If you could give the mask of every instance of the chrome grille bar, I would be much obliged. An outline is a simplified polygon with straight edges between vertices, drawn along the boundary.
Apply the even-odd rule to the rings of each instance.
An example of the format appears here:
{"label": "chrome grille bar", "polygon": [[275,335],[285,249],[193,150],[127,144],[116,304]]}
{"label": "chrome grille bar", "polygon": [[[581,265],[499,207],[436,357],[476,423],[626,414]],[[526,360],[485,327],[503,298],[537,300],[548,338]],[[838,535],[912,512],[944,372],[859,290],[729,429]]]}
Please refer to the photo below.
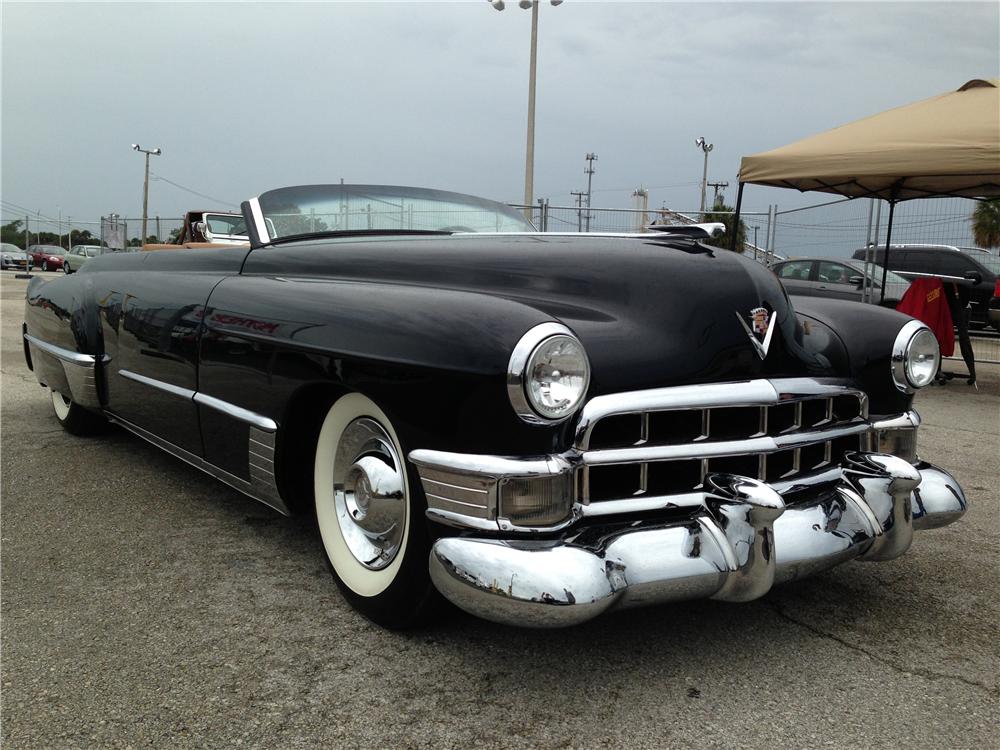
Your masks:
{"label": "chrome grille bar", "polygon": [[866,421],[822,430],[769,437],[750,438],[745,440],[735,440],[674,445],[641,446],[617,449],[591,450],[582,453],[582,462],[587,466],[675,461],[687,459],[754,455],[792,449],[829,441],[842,437],[863,433],[870,430],[870,426]]}
{"label": "chrome grille bar", "polygon": [[[578,501],[585,504],[696,491],[702,487],[706,475],[725,466],[761,481],[783,481],[822,470],[837,461],[845,450],[867,450],[869,430],[867,395],[841,383],[801,379],[782,379],[675,387],[593,398],[584,408],[575,435],[579,461],[577,473]],[[606,475],[605,470],[635,466],[635,474]],[[608,430],[599,431],[603,419],[619,418]],[[592,471],[602,471],[600,484],[595,484]],[[636,421],[621,421],[634,416]]]}

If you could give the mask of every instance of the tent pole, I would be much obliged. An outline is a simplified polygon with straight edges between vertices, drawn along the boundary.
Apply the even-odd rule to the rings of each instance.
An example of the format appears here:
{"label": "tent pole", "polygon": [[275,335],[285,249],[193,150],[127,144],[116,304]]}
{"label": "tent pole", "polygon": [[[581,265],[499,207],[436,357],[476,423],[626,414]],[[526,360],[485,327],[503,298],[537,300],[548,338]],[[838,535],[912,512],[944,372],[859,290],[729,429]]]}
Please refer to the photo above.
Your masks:
{"label": "tent pole", "polygon": [[737,239],[738,239],[740,215],[744,184],[741,180],[739,184],[736,205],[732,225],[732,237],[730,247],[730,251],[736,251]]}
{"label": "tent pole", "polygon": [[887,276],[889,265],[889,259],[891,243],[891,234],[893,221],[894,209],[896,202],[893,198],[889,198],[889,213],[887,222],[886,251],[883,260],[883,268],[880,299],[880,304],[884,302],[885,298]]}

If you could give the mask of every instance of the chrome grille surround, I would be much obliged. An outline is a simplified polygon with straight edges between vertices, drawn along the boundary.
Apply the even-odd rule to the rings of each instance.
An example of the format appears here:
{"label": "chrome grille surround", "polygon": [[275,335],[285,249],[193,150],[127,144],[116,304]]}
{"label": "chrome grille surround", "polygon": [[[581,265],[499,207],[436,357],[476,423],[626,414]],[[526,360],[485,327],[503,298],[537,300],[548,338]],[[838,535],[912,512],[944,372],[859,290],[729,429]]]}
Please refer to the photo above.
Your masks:
{"label": "chrome grille surround", "polygon": [[[577,501],[582,505],[630,501],[645,497],[684,494],[701,490],[708,472],[724,471],[776,484],[836,466],[844,453],[851,450],[869,451],[868,399],[863,392],[847,386],[807,379],[783,379],[675,387],[597,397],[585,405],[576,428],[574,449],[579,452],[581,464],[577,471]],[[601,440],[601,425],[625,417],[633,419],[635,429],[629,446]],[[698,428],[680,437],[653,429],[654,422],[662,416],[686,415],[685,423]],[[610,492],[593,480],[608,467],[613,467]]]}
{"label": "chrome grille surround", "polygon": [[[869,422],[867,395],[842,381],[795,378],[706,384],[621,393],[593,398],[583,408],[577,420],[573,445],[561,454],[523,457],[454,453],[423,449],[414,450],[408,456],[419,472],[428,502],[427,517],[446,525],[500,533],[535,534],[562,530],[583,517],[701,507],[705,502],[704,480],[707,472],[760,477],[780,493],[793,493],[839,479],[839,458],[847,451],[868,450],[879,424]],[[508,484],[525,479],[562,478],[572,476],[564,521],[549,525],[525,525],[504,516],[502,497]],[[638,438],[621,447],[602,447],[597,429],[601,422],[625,415],[639,419]],[[685,442],[658,437],[650,426],[663,414],[696,416],[699,433]],[[594,499],[594,475],[607,469],[628,471],[635,468],[636,482],[620,482],[613,493]],[[698,472],[689,482],[663,486],[656,476],[670,475],[693,460]],[[920,419],[909,411],[884,424],[887,429],[916,428]],[[748,413],[757,421],[737,439],[731,427],[734,410],[740,410],[744,424]],[[784,427],[777,417],[782,409],[791,410],[793,421]],[[767,474],[784,460],[790,464],[778,479]],[[748,471],[740,471],[719,461],[751,462]]]}

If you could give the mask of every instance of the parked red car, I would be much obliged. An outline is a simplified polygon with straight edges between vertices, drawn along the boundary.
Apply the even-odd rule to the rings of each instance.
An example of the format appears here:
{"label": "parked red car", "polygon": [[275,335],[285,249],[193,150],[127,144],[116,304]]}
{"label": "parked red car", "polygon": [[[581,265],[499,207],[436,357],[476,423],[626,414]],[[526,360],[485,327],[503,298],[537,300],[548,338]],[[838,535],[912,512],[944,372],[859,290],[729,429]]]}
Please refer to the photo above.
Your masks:
{"label": "parked red car", "polygon": [[49,270],[61,270],[63,266],[63,256],[65,251],[62,247],[54,245],[30,245],[27,251],[31,256],[33,266],[44,271]]}

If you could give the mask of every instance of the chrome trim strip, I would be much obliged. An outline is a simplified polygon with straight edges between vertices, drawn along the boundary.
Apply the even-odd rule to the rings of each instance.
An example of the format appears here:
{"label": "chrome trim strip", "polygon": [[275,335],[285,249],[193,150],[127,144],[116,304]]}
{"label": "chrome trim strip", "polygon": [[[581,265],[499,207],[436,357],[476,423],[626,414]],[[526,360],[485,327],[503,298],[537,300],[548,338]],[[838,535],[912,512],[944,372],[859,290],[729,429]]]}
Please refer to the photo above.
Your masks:
{"label": "chrome trim strip", "polygon": [[[524,388],[524,381],[528,362],[535,349],[548,338],[559,335],[571,337],[578,342],[586,359],[586,354],[582,343],[570,329],[560,323],[546,322],[535,326],[527,331],[519,340],[512,351],[507,368],[507,386],[509,401],[520,419],[530,424],[545,425],[554,425],[564,422],[576,413],[576,409],[559,418],[554,419],[541,416],[532,407]],[[590,364],[587,360],[587,376],[582,399],[586,396],[590,378]]]}
{"label": "chrome trim strip", "polygon": [[223,413],[267,433],[275,433],[279,427],[275,421],[267,417],[206,394],[161,381],[128,370],[120,369],[118,374],[126,378],[185,399],[191,399],[197,404]]}
{"label": "chrome trim strip", "polygon": [[455,505],[471,508],[482,509],[483,506],[457,500],[443,496],[430,493],[425,490],[425,495],[427,498],[431,498]]}
{"label": "chrome trim strip", "polygon": [[[95,355],[83,354],[71,351],[44,341],[32,335],[24,333],[23,336],[30,344],[47,353],[67,363],[84,366],[91,366],[95,365],[98,359]],[[108,355],[101,355],[100,361],[103,363],[108,363],[111,359]]]}
{"label": "chrome trim strip", "polygon": [[277,423],[272,419],[206,394],[201,391],[193,395],[195,403],[220,412],[253,426],[265,432],[273,433],[277,431],[278,427]]}
{"label": "chrome trim strip", "polygon": [[570,464],[560,456],[549,456],[533,459],[519,459],[488,455],[462,454],[422,449],[409,452],[408,459],[417,466],[464,474],[471,474],[483,477],[500,478],[530,478],[555,475],[569,470]]}
{"label": "chrome trim strip", "polygon": [[[576,239],[592,237],[597,238],[617,238],[659,241],[676,240],[705,240],[711,237],[695,237],[685,234],[672,233],[668,231],[630,232],[579,232],[557,231],[546,232],[538,231],[525,231],[523,232],[455,232],[451,236],[462,237],[531,237],[541,239],[560,239],[567,238]],[[686,229],[692,227],[704,228],[716,226],[718,223],[680,225]]]}
{"label": "chrome trim strip", "polygon": [[770,437],[751,438],[743,440],[691,443],[687,444],[587,451],[581,455],[582,462],[587,466],[635,463],[764,454],[820,443],[869,431],[871,427],[866,421],[842,427]]}
{"label": "chrome trim strip", "polygon": [[689,509],[702,507],[705,501],[706,493],[700,491],[670,495],[647,496],[600,502],[579,506],[580,516],[589,518],[682,508]]}
{"label": "chrome trim strip", "polygon": [[267,225],[265,221],[258,197],[254,197],[247,202],[249,203],[257,234],[263,245],[275,238],[270,237],[267,230]]}
{"label": "chrome trim strip", "polygon": [[104,412],[109,420],[122,426],[139,437],[212,476],[242,493],[274,509],[284,515],[290,515],[289,509],[280,498],[274,485],[256,481],[252,478],[249,482],[228,472],[132,423],[110,412]]}
{"label": "chrome trim strip", "polygon": [[899,415],[891,417],[872,423],[872,429],[877,430],[914,429],[919,427],[921,423],[921,419],[918,413],[914,410],[910,410]]}
{"label": "chrome trim strip", "polygon": [[489,490],[463,486],[449,483],[427,477],[422,477],[423,484],[429,484],[439,485],[450,489],[454,489],[465,492],[471,492],[481,494],[489,494]]}
{"label": "chrome trim strip", "polygon": [[119,369],[118,374],[127,379],[146,385],[182,398],[193,399],[196,392],[192,390],[161,381],[136,373],[123,369]]}

